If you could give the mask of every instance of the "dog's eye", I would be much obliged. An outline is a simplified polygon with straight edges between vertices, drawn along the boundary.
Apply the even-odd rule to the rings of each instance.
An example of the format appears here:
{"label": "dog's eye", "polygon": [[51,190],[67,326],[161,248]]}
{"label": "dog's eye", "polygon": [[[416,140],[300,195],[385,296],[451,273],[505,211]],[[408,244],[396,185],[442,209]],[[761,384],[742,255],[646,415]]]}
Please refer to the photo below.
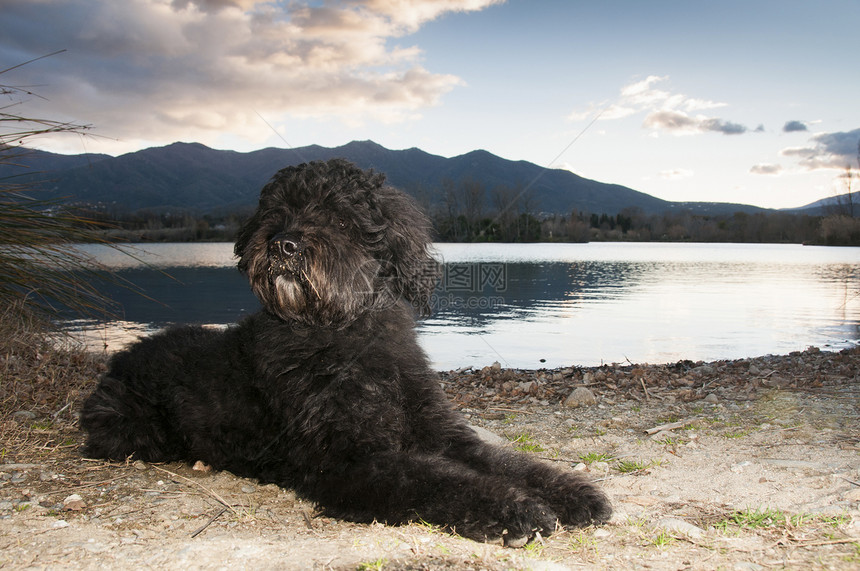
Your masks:
{"label": "dog's eye", "polygon": [[347,227],[347,223],[342,219],[338,219],[337,223],[339,228],[341,229],[345,229]]}

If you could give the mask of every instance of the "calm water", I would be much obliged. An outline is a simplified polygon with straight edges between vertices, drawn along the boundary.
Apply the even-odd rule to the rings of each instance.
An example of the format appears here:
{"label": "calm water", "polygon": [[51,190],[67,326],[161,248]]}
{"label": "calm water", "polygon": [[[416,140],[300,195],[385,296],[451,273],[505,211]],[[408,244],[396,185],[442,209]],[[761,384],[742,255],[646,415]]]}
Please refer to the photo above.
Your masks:
{"label": "calm water", "polygon": [[[787,245],[593,243],[589,244],[437,244],[437,257],[445,263],[445,272],[435,299],[436,313],[419,325],[420,340],[438,369],[488,365],[495,361],[510,367],[532,368],[621,362],[650,363],[747,357],[805,349],[811,345],[833,350],[860,343],[860,248],[834,248]],[[188,322],[224,325],[257,310],[259,305],[235,267],[231,244],[157,244],[138,247],[135,259],[98,247],[89,248],[93,255],[143,290],[150,300],[117,287],[107,292],[121,304],[123,320],[100,324],[75,322],[74,327],[88,326],[82,334],[94,347],[116,349],[135,337],[172,323]]]}

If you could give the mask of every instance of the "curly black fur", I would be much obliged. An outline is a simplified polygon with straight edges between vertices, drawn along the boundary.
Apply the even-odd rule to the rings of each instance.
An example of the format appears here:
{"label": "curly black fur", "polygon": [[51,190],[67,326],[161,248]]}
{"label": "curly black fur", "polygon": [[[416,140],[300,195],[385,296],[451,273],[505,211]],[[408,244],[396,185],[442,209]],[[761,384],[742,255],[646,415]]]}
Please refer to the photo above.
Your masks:
{"label": "curly black fur", "polygon": [[503,539],[508,545],[520,545],[537,533],[550,534],[557,524],[583,525],[607,520],[612,511],[604,494],[579,475],[484,442],[449,405],[415,338],[414,310],[425,311],[436,280],[436,266],[427,251],[430,225],[408,196],[385,185],[383,176],[363,171],[340,159],[283,169],[262,190],[258,209],[241,231],[235,247],[239,268],[247,277],[265,309],[223,332],[196,327],[177,327],[141,341],[112,359],[110,370],[84,404],[80,423],[88,433],[85,455],[120,460],[132,455],[147,461],[203,461],[216,468],[290,488],[316,502],[330,515],[360,522],[378,520],[396,524],[420,518],[478,540]]}

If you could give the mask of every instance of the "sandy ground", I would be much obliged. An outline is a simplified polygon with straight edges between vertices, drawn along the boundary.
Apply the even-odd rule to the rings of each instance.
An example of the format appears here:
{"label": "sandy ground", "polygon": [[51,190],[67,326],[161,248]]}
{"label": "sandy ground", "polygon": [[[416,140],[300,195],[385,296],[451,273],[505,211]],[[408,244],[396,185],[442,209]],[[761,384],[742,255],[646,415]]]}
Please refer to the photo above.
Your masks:
{"label": "sandy ground", "polygon": [[[76,398],[52,412],[23,410],[4,416],[0,454],[0,569],[731,569],[860,569],[860,348],[833,354],[812,349],[802,353],[725,362],[613,366],[518,372],[497,367],[440,374],[440,379],[455,404],[474,424],[498,436],[504,444],[590,474],[611,496],[616,512],[609,524],[597,528],[564,529],[518,550],[476,543],[418,523],[407,526],[358,525],[317,516],[313,505],[275,486],[178,464],[110,463],[81,458],[79,448],[83,438],[76,426]],[[567,397],[579,386],[577,403]]]}

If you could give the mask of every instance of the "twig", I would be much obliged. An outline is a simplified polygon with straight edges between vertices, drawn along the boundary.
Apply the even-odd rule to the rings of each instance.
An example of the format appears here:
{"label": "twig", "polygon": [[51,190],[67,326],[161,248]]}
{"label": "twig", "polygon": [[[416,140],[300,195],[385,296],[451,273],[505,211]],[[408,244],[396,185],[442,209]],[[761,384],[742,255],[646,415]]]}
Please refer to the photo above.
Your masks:
{"label": "twig", "polygon": [[150,465],[154,468],[177,478],[180,478],[199,487],[207,493],[214,499],[227,509],[233,512],[238,518],[241,515],[228,503],[222,497],[212,490],[193,480],[154,465]]}
{"label": "twig", "polygon": [[639,378],[639,379],[643,389],[646,399],[646,400],[650,401],[650,396],[648,390],[642,377]]}
{"label": "twig", "polygon": [[65,410],[71,406],[71,402],[69,402],[59,410],[52,415],[53,422],[54,421],[56,421],[59,415]]}
{"label": "twig", "polygon": [[535,414],[531,411],[521,410],[499,407],[492,407],[487,410],[505,412],[509,412],[521,414]]}
{"label": "twig", "polygon": [[844,477],[840,476],[840,478],[856,486],[860,486],[860,482],[857,482]]}
{"label": "twig", "polygon": [[219,517],[229,508],[224,507],[213,516],[203,525],[191,534],[192,539],[201,533],[207,528]]}
{"label": "twig", "polygon": [[310,516],[307,511],[308,510],[302,509],[301,512],[302,515],[306,525],[308,529],[312,530],[314,529],[312,521]]}
{"label": "twig", "polygon": [[659,432],[665,430],[670,430],[678,428],[682,428],[687,425],[699,420],[699,417],[695,417],[686,420],[675,422],[665,424],[653,427],[645,430],[645,433],[651,435]]}
{"label": "twig", "polygon": [[849,543],[860,542],[860,537],[850,537],[848,538],[837,539],[831,540],[825,540],[806,543],[801,542],[793,543],[793,544],[801,547],[814,546],[834,545],[835,544]]}

